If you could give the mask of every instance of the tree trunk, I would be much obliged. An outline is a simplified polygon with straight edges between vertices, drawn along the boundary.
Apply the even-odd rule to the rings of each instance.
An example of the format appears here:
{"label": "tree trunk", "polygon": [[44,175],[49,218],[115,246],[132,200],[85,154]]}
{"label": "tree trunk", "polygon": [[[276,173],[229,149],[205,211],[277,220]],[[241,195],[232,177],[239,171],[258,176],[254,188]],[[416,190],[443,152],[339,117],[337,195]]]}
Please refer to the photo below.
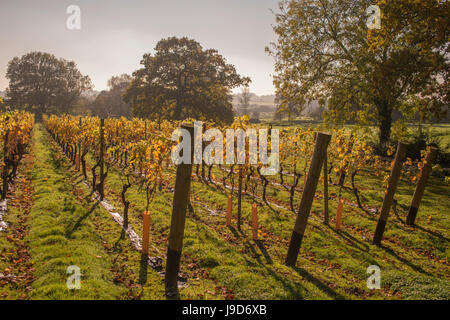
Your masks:
{"label": "tree trunk", "polygon": [[387,102],[382,102],[378,104],[379,122],[379,141],[382,151],[386,150],[387,144],[389,142],[391,133],[392,117],[392,109]]}
{"label": "tree trunk", "polygon": [[127,230],[128,228],[129,221],[128,216],[128,214],[130,202],[126,200],[126,194],[127,190],[131,187],[131,185],[128,180],[127,184],[123,184],[122,193],[121,192],[122,201],[124,205],[123,222],[123,229]]}
{"label": "tree trunk", "polygon": [[35,120],[37,123],[41,123],[42,122],[43,114],[46,109],[46,108],[45,104],[39,106],[35,113]]}
{"label": "tree trunk", "polygon": [[239,165],[239,169],[238,176],[239,174],[238,181],[238,201],[237,220],[237,227],[240,232],[241,230],[241,211],[242,193],[242,167],[243,166]]}
{"label": "tree trunk", "polygon": [[422,125],[423,121],[423,117],[421,112],[419,112],[419,116],[420,116],[418,125],[419,135],[422,139],[423,135]]}
{"label": "tree trunk", "polygon": [[178,96],[176,98],[175,107],[173,117],[176,120],[182,120],[182,98],[179,93]]}

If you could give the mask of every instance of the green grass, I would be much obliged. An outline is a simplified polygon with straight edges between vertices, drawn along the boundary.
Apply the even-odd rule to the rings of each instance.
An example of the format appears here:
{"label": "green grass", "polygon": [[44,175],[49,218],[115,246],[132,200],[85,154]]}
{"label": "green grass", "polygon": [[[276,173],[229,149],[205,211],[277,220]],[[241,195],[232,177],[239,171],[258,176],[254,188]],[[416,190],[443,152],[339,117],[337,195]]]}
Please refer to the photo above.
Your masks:
{"label": "green grass", "polygon": [[[131,299],[166,299],[164,288],[163,276],[156,270],[151,269],[138,251],[132,245],[117,223],[115,223],[110,215],[106,213],[104,209],[100,209],[102,220],[96,223],[97,229],[95,231],[101,235],[104,245],[112,256],[117,272],[120,272],[119,278],[121,282],[127,285],[129,292],[122,298]],[[49,147],[52,151],[55,158],[58,158],[67,174],[66,178],[74,192],[85,202],[91,201],[91,195],[90,190],[83,182],[83,178],[81,174],[73,170],[68,161],[63,156],[56,143],[52,142]],[[190,279],[189,285],[182,289],[185,299],[215,299],[219,298],[222,292],[222,288],[217,287],[214,281],[200,276],[199,280]],[[121,213],[121,204],[119,200],[119,191],[121,187],[120,177],[111,173],[108,177],[108,181],[117,183],[118,190],[108,190],[107,195],[107,200],[116,207],[118,212]],[[167,248],[164,244],[160,243],[159,249],[156,242],[158,238],[152,234],[149,256],[164,259]],[[130,221],[140,221],[135,224],[130,224],[138,234],[141,234],[142,226],[141,224],[143,209],[138,212],[137,217],[132,217]],[[158,222],[156,214],[152,210],[152,227]],[[160,208],[155,204],[154,210],[158,209],[163,210],[167,209],[167,204],[162,204]],[[51,137],[45,132],[46,139],[51,140]],[[133,199],[133,192],[130,192],[130,199]],[[136,194],[143,195],[139,189]],[[89,163],[93,163],[92,159],[89,159]],[[136,207],[133,202],[132,207]]]}
{"label": "green grass", "polygon": [[439,137],[442,145],[445,149],[443,150],[450,153],[450,124],[442,124],[440,125],[433,125],[430,130],[432,134],[433,134]]}
{"label": "green grass", "polygon": [[[400,294],[395,295],[387,282],[382,291],[371,291],[366,288],[366,268],[373,263],[379,265],[383,272],[398,271],[405,275],[430,274],[437,279],[441,277],[448,278],[448,217],[443,214],[435,216],[428,222],[428,213],[432,210],[445,212],[449,205],[448,199],[441,199],[448,189],[440,180],[432,178],[417,222],[428,226],[413,230],[404,226],[402,222],[392,216],[389,222],[384,247],[373,246],[370,242],[376,223],[376,217],[366,215],[357,208],[346,206],[344,217],[344,228],[341,232],[321,224],[322,199],[318,197],[313,206],[312,213],[297,268],[286,268],[283,263],[294,220],[294,214],[284,209],[271,210],[265,206],[259,206],[259,219],[262,231],[265,235],[259,244],[250,239],[250,225],[251,199],[244,197],[243,208],[244,227],[242,233],[226,227],[224,216],[228,195],[216,187],[193,181],[191,190],[194,211],[188,214],[182,260],[182,273],[195,279],[206,270],[210,278],[233,293],[233,297],[241,299],[327,299],[343,298],[350,299],[373,298],[383,299],[400,298]],[[152,237],[160,252],[166,245],[170,220],[172,193],[165,191],[156,197],[151,207],[152,217]],[[143,192],[136,185],[129,191],[128,198],[132,204],[130,218],[131,223],[136,230],[142,227],[141,213],[145,210],[145,197]],[[369,173],[358,178],[363,189],[369,203],[380,207],[383,193],[381,184]],[[107,179],[107,196],[117,208],[122,206],[119,197],[122,183],[120,172],[112,168]],[[401,182],[397,196],[400,210],[404,211],[411,196],[411,186],[405,182]],[[287,208],[288,192],[272,187],[269,193]],[[333,219],[337,201],[330,200],[330,211]],[[350,202],[354,202],[353,195],[345,189],[343,194]],[[330,196],[337,197],[337,187],[330,187]],[[217,211],[218,215],[212,215],[201,204]],[[297,207],[300,195],[297,191],[295,204]],[[182,298],[190,298],[182,288]],[[439,202],[431,201],[433,197],[440,198]],[[445,285],[447,280],[439,280]]]}
{"label": "green grass", "polygon": [[[307,117],[300,117],[290,121],[285,120],[279,121],[275,121],[269,118],[261,120],[261,125],[265,127],[271,125],[275,128],[282,129],[288,127],[306,127],[313,126],[313,127],[322,125],[324,123],[322,121],[318,121]],[[439,124],[438,122],[434,124],[427,124],[423,125],[424,132],[429,132],[433,136],[438,138],[443,152],[450,152],[450,124],[446,123]],[[407,135],[411,136],[410,135],[414,133],[417,134],[418,130],[418,125],[414,123],[409,123],[407,126]],[[374,126],[365,127],[372,133],[375,138],[378,133],[378,128]],[[350,129],[355,127],[355,125],[346,125],[343,127]]]}
{"label": "green grass", "polygon": [[[124,288],[113,283],[113,275],[111,271],[111,263],[102,245],[101,239],[90,216],[96,208],[88,211],[82,206],[78,202],[70,192],[71,186],[61,167],[60,161],[51,152],[45,142],[42,130],[36,129],[33,136],[35,164],[32,173],[34,193],[29,222],[30,230],[27,240],[35,268],[34,274],[36,278],[32,285],[31,299],[114,299],[123,294]],[[67,268],[73,264],[81,268],[82,281],[80,290],[69,290],[66,285],[67,276]]]}
{"label": "green grass", "polygon": [[[228,191],[193,179],[191,190],[191,202],[194,208],[187,215],[180,274],[188,280],[180,289],[180,298],[186,299],[449,299],[449,229],[450,187],[439,178],[433,177],[429,181],[417,219],[418,227],[412,228],[403,225],[414,187],[406,181],[401,181],[396,195],[399,216],[391,214],[381,248],[370,243],[378,216],[366,214],[356,207],[353,194],[345,188],[342,194],[346,200],[342,230],[336,230],[334,225],[338,188],[330,185],[330,227],[322,224],[323,197],[317,193],[296,267],[285,267],[284,261],[295,217],[288,209],[289,193],[281,188],[272,186],[268,191],[268,197],[285,208],[270,208],[260,203],[258,207],[261,236],[260,241],[251,241],[251,197],[243,197],[243,222],[242,231],[224,226]],[[88,187],[83,184],[81,175],[74,171],[57,146],[40,126],[36,126],[33,139],[35,163],[31,175],[34,190],[33,205],[30,214],[28,244],[34,264],[36,278],[29,294],[31,298],[118,299],[165,299],[163,277],[141,261],[141,257],[110,216],[91,199]],[[164,266],[170,222],[173,193],[165,188],[155,198],[150,208],[151,214],[150,256],[162,258]],[[357,176],[357,183],[364,197],[364,203],[379,208],[383,198],[383,187],[378,178],[368,171]],[[142,215],[146,206],[146,196],[136,182],[126,195],[130,203],[130,224],[139,235],[142,229]],[[106,198],[121,213],[123,208],[120,197],[123,177],[119,170],[111,167],[106,182]],[[66,269],[69,264],[79,265],[83,271],[83,290],[70,292],[65,286]],[[366,288],[367,267],[374,264],[381,267],[382,290],[370,290]],[[21,289],[10,287],[10,297],[20,296]],[[297,208],[301,194],[302,180],[294,202]],[[0,248],[11,244],[0,235]],[[221,172],[214,168],[213,174],[220,179]],[[87,161],[90,166],[95,162],[90,154]],[[174,171],[170,169],[165,171],[174,179]],[[272,181],[279,182],[278,177],[271,177]],[[324,186],[319,182],[318,191]]]}
{"label": "green grass", "polygon": [[[196,206],[195,214],[189,215],[186,222],[181,273],[189,278],[187,288],[181,288],[180,294],[183,299],[208,299],[232,297],[242,299],[282,299],[306,297],[326,298],[327,296],[311,283],[303,283],[299,281],[301,276],[291,273],[292,281],[277,274],[279,269],[287,269],[281,265],[271,267],[260,263],[261,258],[251,252],[259,251],[256,245],[234,230],[230,230],[221,225],[215,225],[201,219],[205,212]],[[150,250],[150,255],[165,255],[170,222],[172,194],[165,191],[162,195],[158,195],[152,204],[151,213],[151,239],[153,246]],[[130,225],[136,230],[142,230],[142,214],[146,206],[145,196],[136,184],[128,193],[128,199],[132,203],[130,215]],[[106,186],[108,200],[117,208],[121,207],[119,193],[122,184],[120,172],[112,168],[107,179]],[[227,237],[234,237],[240,246],[226,241]]]}
{"label": "green grass", "polygon": [[428,300],[448,300],[450,296],[450,281],[441,281],[433,277],[419,274],[414,274],[410,275],[397,272],[391,272],[386,274],[384,278],[385,283],[393,290],[402,293],[402,298],[409,300],[425,299]]}

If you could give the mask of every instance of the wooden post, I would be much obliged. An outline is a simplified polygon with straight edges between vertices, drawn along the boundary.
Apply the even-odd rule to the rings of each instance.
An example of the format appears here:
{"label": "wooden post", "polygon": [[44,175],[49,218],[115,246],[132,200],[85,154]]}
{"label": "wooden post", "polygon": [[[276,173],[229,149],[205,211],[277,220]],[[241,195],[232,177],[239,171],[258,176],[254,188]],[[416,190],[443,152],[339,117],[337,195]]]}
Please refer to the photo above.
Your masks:
{"label": "wooden post", "polygon": [[227,208],[226,225],[229,226],[231,225],[232,213],[232,195],[229,195],[228,198]]}
{"label": "wooden post", "polygon": [[241,228],[241,215],[242,197],[242,165],[238,165],[238,176],[239,174],[238,181],[238,199],[237,218],[237,227],[240,232]]}
{"label": "wooden post", "polygon": [[431,147],[430,151],[428,152],[426,156],[424,165],[421,171],[420,177],[416,187],[406,220],[406,224],[412,226],[415,224],[415,221],[418,211],[424,192],[426,184],[432,170],[432,165],[434,162],[437,155],[437,148]]}
{"label": "wooden post", "polygon": [[[7,147],[9,136],[9,129],[7,129],[4,138],[3,159],[3,165],[4,163],[2,174],[2,180],[3,184],[2,185],[2,189],[1,200],[5,200],[7,196],[8,186],[8,175],[7,154]],[[6,117],[6,121],[5,121],[8,125],[9,117]]]}
{"label": "wooden post", "polygon": [[291,238],[287,255],[285,262],[287,266],[295,266],[298,255],[312,205],[314,199],[314,195],[316,190],[327,148],[331,138],[331,135],[319,132],[317,135],[314,152],[312,158],[304,191],[302,195],[300,204]]}
{"label": "wooden post", "polygon": [[148,255],[149,247],[149,240],[150,220],[150,211],[145,211],[143,217],[143,227],[142,246],[142,254]]}
{"label": "wooden post", "polygon": [[103,117],[100,121],[100,156],[99,154],[100,178],[99,189],[98,191],[100,195],[100,200],[104,200],[104,120]]}
{"label": "wooden post", "polygon": [[[76,170],[79,171],[80,171],[81,157],[82,150],[81,149],[81,142],[79,142],[78,145],[78,153],[76,159]],[[82,120],[80,116],[79,121],[79,126],[81,130],[82,124]]]}
{"label": "wooden post", "polygon": [[327,158],[327,153],[325,153],[324,160],[323,169],[324,189],[324,219],[323,223],[327,225],[329,224],[329,216],[328,197],[328,177]]}
{"label": "wooden post", "polygon": [[406,154],[407,147],[405,143],[399,142],[393,166],[391,171],[387,189],[385,195],[381,210],[380,216],[377,224],[376,229],[374,234],[373,243],[377,245],[381,244],[381,242],[386,225],[389,214],[394,198],[395,192],[397,187],[401,172],[403,164],[403,160]]}
{"label": "wooden post", "polygon": [[272,130],[273,126],[272,128],[272,124],[270,124],[268,132],[268,141],[270,141],[270,145],[268,142],[268,152],[271,152],[271,143],[272,139],[271,141]]}
{"label": "wooden post", "polygon": [[253,203],[252,208],[252,236],[253,240],[258,240],[258,222],[257,207],[256,203]]}
{"label": "wooden post", "polygon": [[203,136],[206,129],[206,125],[204,122],[202,125],[202,134],[201,138],[202,150],[202,155],[201,172],[201,177],[204,182],[205,180],[205,164],[204,153],[206,145],[204,139],[203,141]]}
{"label": "wooden post", "polygon": [[339,230],[341,229],[342,221],[342,214],[344,202],[344,199],[340,197],[339,202],[336,215],[336,229]]}
{"label": "wooden post", "polygon": [[194,148],[194,126],[185,124],[181,128],[189,131],[190,137],[191,150],[190,163],[183,163],[178,165],[177,169],[171,221],[166,267],[165,280],[166,295],[170,296],[178,294],[178,275],[180,267],[180,263],[183,241],[187,205],[188,205],[191,180]]}
{"label": "wooden post", "polygon": [[145,120],[144,119],[145,125],[144,139],[147,140],[147,121]]}

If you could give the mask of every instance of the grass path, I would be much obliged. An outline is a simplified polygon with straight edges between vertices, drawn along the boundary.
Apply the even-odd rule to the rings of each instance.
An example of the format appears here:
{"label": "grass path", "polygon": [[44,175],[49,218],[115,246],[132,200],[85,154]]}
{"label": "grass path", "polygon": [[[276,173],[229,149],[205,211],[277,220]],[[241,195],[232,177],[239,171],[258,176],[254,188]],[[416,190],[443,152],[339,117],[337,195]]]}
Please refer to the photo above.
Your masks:
{"label": "grass path", "polygon": [[[114,283],[113,279],[112,264],[107,253],[102,245],[102,238],[97,232],[93,216],[102,215],[94,204],[89,210],[83,207],[71,192],[71,187],[60,161],[49,148],[47,141],[38,125],[33,132],[33,146],[34,166],[31,174],[33,191],[33,203],[28,224],[30,230],[27,240],[35,268],[34,275],[36,279],[33,283],[30,298],[35,299],[113,299],[124,295],[125,288]],[[67,276],[67,268],[72,265],[78,266],[81,270],[82,277],[81,290],[68,290],[66,284]]]}
{"label": "grass path", "polygon": [[[114,277],[114,281],[127,287],[127,292],[120,298],[131,299],[140,299],[153,300],[166,299],[164,289],[163,276],[160,271],[154,270],[149,267],[146,259],[135,248],[122,229],[113,219],[97,202],[92,200],[92,193],[85,183],[81,174],[77,172],[61,151],[57,144],[52,140],[49,134],[39,127],[45,141],[61,171],[65,172],[66,180],[69,186],[69,192],[75,195],[79,203],[85,206],[86,211],[92,204],[97,207],[90,216],[96,228],[95,232],[101,237],[102,243],[112,262]],[[226,290],[216,288],[216,284],[206,277],[202,277],[189,282],[182,290],[184,299],[216,299],[221,298],[220,294],[216,294],[216,289],[226,294]],[[158,250],[155,244],[151,244],[150,256],[164,259],[167,247],[165,243],[160,245]],[[121,206],[110,200],[115,194],[107,192],[106,199],[114,204],[120,214]],[[134,230],[141,236],[141,226],[134,225]]]}
{"label": "grass path", "polygon": [[[15,192],[10,207],[7,218],[11,226],[9,234],[0,234],[1,269],[9,268],[9,273],[19,275],[17,279],[24,279],[24,281],[9,281],[8,285],[0,290],[3,299],[140,299],[143,290],[139,283],[141,258],[129,241],[121,236],[121,229],[111,218],[107,212],[100,207],[96,201],[92,201],[87,190],[83,190],[75,181],[76,177],[70,172],[58,150],[51,145],[45,132],[37,125],[33,132],[31,149],[22,166]],[[66,283],[68,277],[67,268],[74,265],[81,269],[81,290],[68,290]],[[161,275],[153,274],[155,284],[152,299],[163,298]],[[20,269],[20,263],[15,263],[17,254],[23,255],[29,252],[27,269]],[[20,234],[16,236],[16,230],[21,230]],[[17,266],[14,269],[8,261]],[[123,265],[132,265],[132,269]],[[18,202],[20,207],[14,205]]]}

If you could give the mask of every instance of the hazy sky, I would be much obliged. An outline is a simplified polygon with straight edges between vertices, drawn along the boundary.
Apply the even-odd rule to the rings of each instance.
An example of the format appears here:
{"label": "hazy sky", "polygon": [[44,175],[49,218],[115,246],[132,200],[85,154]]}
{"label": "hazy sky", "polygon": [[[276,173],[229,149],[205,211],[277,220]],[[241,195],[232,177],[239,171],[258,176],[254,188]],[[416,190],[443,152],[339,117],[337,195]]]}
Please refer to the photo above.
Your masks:
{"label": "hazy sky", "polygon": [[[144,53],[151,52],[160,39],[172,36],[185,36],[197,40],[205,48],[215,48],[231,63],[235,65],[239,74],[251,77],[253,81],[249,89],[257,94],[272,94],[274,90],[271,74],[273,74],[273,59],[265,53],[264,48],[276,38],[271,26],[274,22],[274,14],[270,11],[277,9],[278,0],[100,0],[27,0],[0,0],[0,90],[4,90],[8,84],[5,75],[8,62],[15,56],[20,56],[31,51],[44,51],[69,60],[74,60],[82,73],[90,76],[96,90],[105,89],[107,81],[111,76],[123,73],[131,73],[140,67],[139,63]],[[73,4],[81,7],[81,30],[67,30],[66,21],[69,16],[66,12],[68,6]]]}

